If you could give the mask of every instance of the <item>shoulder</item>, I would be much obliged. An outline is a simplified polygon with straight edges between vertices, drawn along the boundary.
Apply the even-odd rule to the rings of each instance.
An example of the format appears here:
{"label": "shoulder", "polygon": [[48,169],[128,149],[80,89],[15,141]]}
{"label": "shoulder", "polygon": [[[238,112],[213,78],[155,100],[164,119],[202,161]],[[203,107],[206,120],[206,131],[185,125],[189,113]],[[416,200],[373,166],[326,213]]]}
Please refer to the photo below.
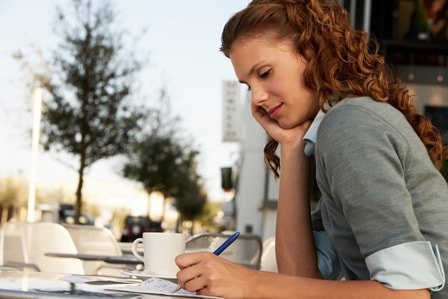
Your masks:
{"label": "shoulder", "polygon": [[401,112],[388,103],[378,102],[368,97],[361,97],[357,98],[351,98],[343,100],[332,107],[323,120],[319,128],[318,135],[322,141],[328,140],[330,143],[336,140],[356,138],[358,141],[364,139],[370,139],[388,134],[400,138],[405,141],[408,135],[414,131]]}
{"label": "shoulder", "polygon": [[356,120],[358,125],[368,121],[373,121],[385,124],[394,122],[394,120],[405,121],[403,114],[387,102],[378,102],[368,97],[361,97],[357,98],[350,98],[343,100],[332,107],[323,120],[324,125],[327,122],[345,124],[353,124]]}
{"label": "shoulder", "polygon": [[[370,163],[365,163],[367,156],[370,162],[374,161],[379,164],[395,162],[395,167],[399,168],[401,164],[410,158],[410,151],[424,151],[419,138],[403,114],[388,103],[377,102],[369,98],[354,98],[344,100],[332,107],[323,120],[317,132],[316,149],[316,159],[331,169],[331,166],[340,167],[339,163],[345,163],[366,164],[367,172]],[[359,164],[355,167],[359,170]]]}

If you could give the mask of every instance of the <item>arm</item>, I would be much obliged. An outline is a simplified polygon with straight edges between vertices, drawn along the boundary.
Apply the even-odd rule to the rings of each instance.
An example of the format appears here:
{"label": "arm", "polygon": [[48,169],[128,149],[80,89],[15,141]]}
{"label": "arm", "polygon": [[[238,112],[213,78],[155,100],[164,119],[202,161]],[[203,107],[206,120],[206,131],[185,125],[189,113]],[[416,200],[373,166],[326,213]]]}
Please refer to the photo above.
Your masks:
{"label": "arm", "polygon": [[310,277],[321,277],[320,273],[317,267],[317,261],[311,225],[311,218],[309,196],[309,173],[310,159],[304,155],[304,142],[303,137],[311,124],[310,120],[298,126],[287,129],[282,128],[275,120],[270,119],[263,109],[252,104],[252,114],[258,123],[265,129],[268,134],[280,144],[281,153],[281,161],[279,195],[277,211],[276,238],[276,253],[278,269],[281,273],[305,276]]}
{"label": "arm", "polygon": [[428,290],[412,290],[398,291],[389,289],[375,281],[331,281],[287,275],[269,272],[255,271],[233,263],[207,252],[186,253],[177,257],[176,261],[181,270],[176,274],[180,286],[189,291],[195,291],[201,295],[219,296],[227,299],[236,298],[252,298],[256,299],[269,298],[290,298],[349,299],[395,299],[399,298],[414,299],[430,299],[430,294]]}
{"label": "arm", "polygon": [[299,136],[299,141],[295,144],[281,145],[281,167],[279,197],[277,213],[276,236],[276,249],[277,263],[280,273],[320,278],[320,273],[317,267],[317,261],[312,232],[310,216],[309,189],[309,173],[310,159],[303,154],[304,140]]}

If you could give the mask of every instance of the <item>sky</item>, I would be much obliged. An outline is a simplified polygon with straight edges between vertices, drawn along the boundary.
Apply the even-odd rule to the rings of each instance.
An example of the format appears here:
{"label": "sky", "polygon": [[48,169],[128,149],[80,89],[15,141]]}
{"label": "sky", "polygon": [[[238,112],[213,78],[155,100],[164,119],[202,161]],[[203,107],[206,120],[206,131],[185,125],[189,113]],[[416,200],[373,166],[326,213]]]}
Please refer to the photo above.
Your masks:
{"label": "sky", "polygon": [[[149,65],[139,78],[143,89],[150,93],[165,85],[172,105],[173,113],[181,117],[181,123],[187,135],[192,137],[200,152],[199,171],[204,180],[210,200],[221,201],[229,196],[220,189],[220,168],[232,165],[238,156],[238,143],[222,142],[222,81],[236,79],[230,62],[219,50],[221,30],[227,19],[234,13],[248,4],[248,0],[116,0],[111,2],[118,13],[117,18],[120,29],[128,30],[133,35],[146,28],[146,32],[135,51],[139,55],[148,53]],[[67,7],[72,4],[70,0],[0,0],[0,141],[0,177],[11,176],[29,177],[31,161],[30,139],[28,133],[32,125],[31,106],[31,95],[24,85],[24,73],[19,64],[11,55],[19,50],[28,50],[32,47],[42,49],[44,57],[49,57],[49,53],[59,41],[52,28],[56,5]],[[104,204],[118,204],[125,202],[132,207],[131,199],[145,200],[145,195],[138,191],[135,183],[122,179],[118,172],[120,168],[116,158],[95,163],[86,175],[85,194]],[[38,185],[75,191],[77,180],[76,172],[59,161],[69,159],[63,155],[52,156],[40,149],[37,167]]]}

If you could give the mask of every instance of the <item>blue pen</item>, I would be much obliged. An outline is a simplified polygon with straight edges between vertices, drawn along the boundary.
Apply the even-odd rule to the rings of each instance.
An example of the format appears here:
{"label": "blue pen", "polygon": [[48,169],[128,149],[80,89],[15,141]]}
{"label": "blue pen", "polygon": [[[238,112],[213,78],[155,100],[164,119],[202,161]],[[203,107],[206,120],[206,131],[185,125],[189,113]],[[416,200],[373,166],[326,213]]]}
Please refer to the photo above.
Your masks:
{"label": "blue pen", "polygon": [[219,255],[229,246],[238,238],[240,234],[239,232],[236,232],[233,234],[217,248],[212,254]]}
{"label": "blue pen", "polygon": [[[236,232],[233,234],[216,249],[213,253],[215,255],[219,255],[228,247],[239,237],[240,233],[241,232]],[[175,293],[181,289],[180,285],[179,287],[178,287],[171,292],[174,293]]]}

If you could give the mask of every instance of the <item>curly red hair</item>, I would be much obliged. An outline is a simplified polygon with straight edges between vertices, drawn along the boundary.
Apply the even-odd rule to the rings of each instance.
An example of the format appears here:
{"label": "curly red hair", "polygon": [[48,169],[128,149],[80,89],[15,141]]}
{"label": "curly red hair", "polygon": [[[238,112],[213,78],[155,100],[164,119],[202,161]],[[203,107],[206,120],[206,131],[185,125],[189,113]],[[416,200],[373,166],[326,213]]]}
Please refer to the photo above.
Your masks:
{"label": "curly red hair", "polygon": [[[268,37],[277,40],[293,40],[297,51],[307,62],[307,66],[304,72],[304,82],[307,87],[316,92],[320,106],[323,110],[326,103],[331,105],[351,96],[369,96],[376,101],[389,103],[403,113],[406,118],[425,145],[431,160],[438,169],[448,157],[448,148],[443,147],[441,135],[438,129],[432,124],[430,120],[417,113],[411,96],[401,81],[396,77],[380,54],[378,43],[365,32],[359,31],[352,28],[347,11],[335,1],[325,0],[254,0],[244,9],[232,16],[226,24],[222,33],[222,41],[220,49],[228,58],[235,40],[247,38],[268,33]],[[275,153],[279,143],[270,138],[264,149],[265,161],[275,175],[279,177],[280,159]]]}

